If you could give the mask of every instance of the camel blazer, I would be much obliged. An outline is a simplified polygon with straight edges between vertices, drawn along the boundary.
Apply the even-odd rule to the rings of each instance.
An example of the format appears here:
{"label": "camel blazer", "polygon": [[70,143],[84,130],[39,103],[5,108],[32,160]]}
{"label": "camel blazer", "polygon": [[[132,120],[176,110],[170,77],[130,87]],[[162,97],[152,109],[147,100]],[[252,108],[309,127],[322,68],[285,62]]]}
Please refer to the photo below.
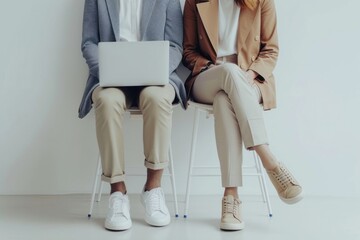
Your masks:
{"label": "camel blazer", "polygon": [[[278,53],[278,45],[276,15],[274,0],[260,0],[256,9],[252,10],[245,7],[241,7],[239,21],[237,43],[238,65],[242,70],[246,71],[250,69],[259,74],[255,82],[259,86],[263,100],[263,107],[265,111],[276,107],[275,80],[272,73],[277,61]],[[191,75],[187,80],[185,85],[189,97],[193,84],[197,76],[200,72],[205,71],[210,64],[216,64],[218,45],[218,0],[186,0],[184,10],[184,40],[183,44],[184,48],[183,61],[184,65],[192,71]]]}
{"label": "camel blazer", "polygon": [[[83,21],[83,32],[81,48],[84,57],[89,68],[89,76],[85,88],[79,110],[79,118],[85,117],[92,107],[92,103],[91,96],[94,89],[99,85],[98,50],[98,42],[106,42],[119,41],[119,13],[120,7],[119,0],[85,0],[85,5]],[[168,40],[170,43],[170,51],[169,74],[170,84],[174,87],[176,94],[176,99],[185,109],[186,97],[186,93],[183,81],[176,72],[182,57],[182,49],[183,31],[181,6],[179,0],[144,0],[142,6],[142,12],[140,24],[141,41]],[[138,69],[141,70],[141,65]]]}

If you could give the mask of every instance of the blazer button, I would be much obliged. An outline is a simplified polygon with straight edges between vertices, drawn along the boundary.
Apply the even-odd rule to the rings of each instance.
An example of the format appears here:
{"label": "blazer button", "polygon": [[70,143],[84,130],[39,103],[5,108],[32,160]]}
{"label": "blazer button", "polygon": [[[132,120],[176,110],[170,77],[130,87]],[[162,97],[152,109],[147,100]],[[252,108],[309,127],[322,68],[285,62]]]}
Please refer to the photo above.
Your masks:
{"label": "blazer button", "polygon": [[255,41],[259,41],[260,39],[261,38],[257,35],[255,38]]}
{"label": "blazer button", "polygon": [[255,55],[254,57],[253,55],[251,58],[252,61],[255,61],[256,59]]}
{"label": "blazer button", "polygon": [[199,34],[199,39],[202,40],[204,38],[200,35]]}

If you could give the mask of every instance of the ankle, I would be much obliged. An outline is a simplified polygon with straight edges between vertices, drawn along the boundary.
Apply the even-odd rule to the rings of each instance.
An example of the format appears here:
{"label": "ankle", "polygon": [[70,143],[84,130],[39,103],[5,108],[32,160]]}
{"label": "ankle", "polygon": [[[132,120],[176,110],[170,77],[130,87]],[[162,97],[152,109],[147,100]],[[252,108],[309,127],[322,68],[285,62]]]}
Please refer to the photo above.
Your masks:
{"label": "ankle", "polygon": [[153,183],[155,182],[146,182],[145,186],[144,187],[145,191],[149,191],[153,189],[161,187],[161,183],[157,182]]}
{"label": "ankle", "polygon": [[224,197],[227,196],[231,195],[232,196],[236,199],[239,199],[239,196],[237,191],[237,187],[228,187],[230,188],[225,188],[224,193]]}
{"label": "ankle", "polygon": [[124,195],[128,194],[127,193],[126,189],[125,191],[115,191],[111,190],[110,195],[114,193],[119,192],[123,194]]}
{"label": "ankle", "polygon": [[279,162],[276,160],[272,160],[270,161],[266,164],[263,164],[264,168],[268,171],[271,171],[275,169],[279,166]]}
{"label": "ankle", "polygon": [[115,192],[121,192],[122,194],[126,194],[127,192],[126,187],[124,182],[119,182],[111,184],[111,194]]}
{"label": "ankle", "polygon": [[147,171],[147,179],[145,185],[145,191],[149,191],[155,188],[161,187],[161,181],[163,170],[163,169],[154,170],[148,168]]}

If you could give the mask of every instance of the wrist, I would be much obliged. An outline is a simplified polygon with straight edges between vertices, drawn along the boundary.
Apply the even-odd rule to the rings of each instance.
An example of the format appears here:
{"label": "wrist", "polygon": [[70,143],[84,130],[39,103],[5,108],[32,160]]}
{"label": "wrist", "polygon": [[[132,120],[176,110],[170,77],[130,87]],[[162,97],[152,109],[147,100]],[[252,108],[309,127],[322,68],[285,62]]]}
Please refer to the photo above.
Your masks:
{"label": "wrist", "polygon": [[256,78],[258,75],[256,72],[250,69],[246,72],[248,76],[248,77],[253,80],[256,79]]}
{"label": "wrist", "polygon": [[201,69],[201,73],[202,72],[212,67],[213,65],[211,61],[210,61]]}

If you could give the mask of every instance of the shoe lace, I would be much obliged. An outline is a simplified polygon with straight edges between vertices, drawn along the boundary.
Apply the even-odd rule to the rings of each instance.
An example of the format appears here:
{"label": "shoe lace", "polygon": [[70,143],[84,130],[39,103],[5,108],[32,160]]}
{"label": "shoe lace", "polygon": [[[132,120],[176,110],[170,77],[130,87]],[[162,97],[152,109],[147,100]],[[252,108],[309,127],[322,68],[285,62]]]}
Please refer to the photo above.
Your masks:
{"label": "shoe lace", "polygon": [[240,202],[239,201],[235,199],[234,202],[226,201],[224,201],[223,212],[223,214],[229,213],[235,215],[233,216],[238,217],[239,209]]}
{"label": "shoe lace", "polygon": [[291,184],[296,182],[295,180],[289,171],[285,168],[281,167],[281,169],[280,173],[273,173],[273,175],[284,189]]}
{"label": "shoe lace", "polygon": [[114,198],[112,201],[112,207],[114,215],[114,217],[120,215],[124,215],[123,213],[123,209],[124,199],[122,198]]}
{"label": "shoe lace", "polygon": [[161,210],[162,203],[161,192],[157,191],[156,191],[149,195],[147,202],[146,200],[148,206],[151,211],[157,211]]}
{"label": "shoe lace", "polygon": [[239,212],[239,202],[236,201],[238,200],[235,200],[233,205],[234,215],[237,216]]}
{"label": "shoe lace", "polygon": [[224,201],[223,213],[225,214],[226,213],[233,213],[238,211],[239,207],[239,205],[234,202],[234,203],[228,201]]}
{"label": "shoe lace", "polygon": [[228,201],[224,201],[223,210],[223,214],[230,213],[232,213],[233,209],[232,203]]}

